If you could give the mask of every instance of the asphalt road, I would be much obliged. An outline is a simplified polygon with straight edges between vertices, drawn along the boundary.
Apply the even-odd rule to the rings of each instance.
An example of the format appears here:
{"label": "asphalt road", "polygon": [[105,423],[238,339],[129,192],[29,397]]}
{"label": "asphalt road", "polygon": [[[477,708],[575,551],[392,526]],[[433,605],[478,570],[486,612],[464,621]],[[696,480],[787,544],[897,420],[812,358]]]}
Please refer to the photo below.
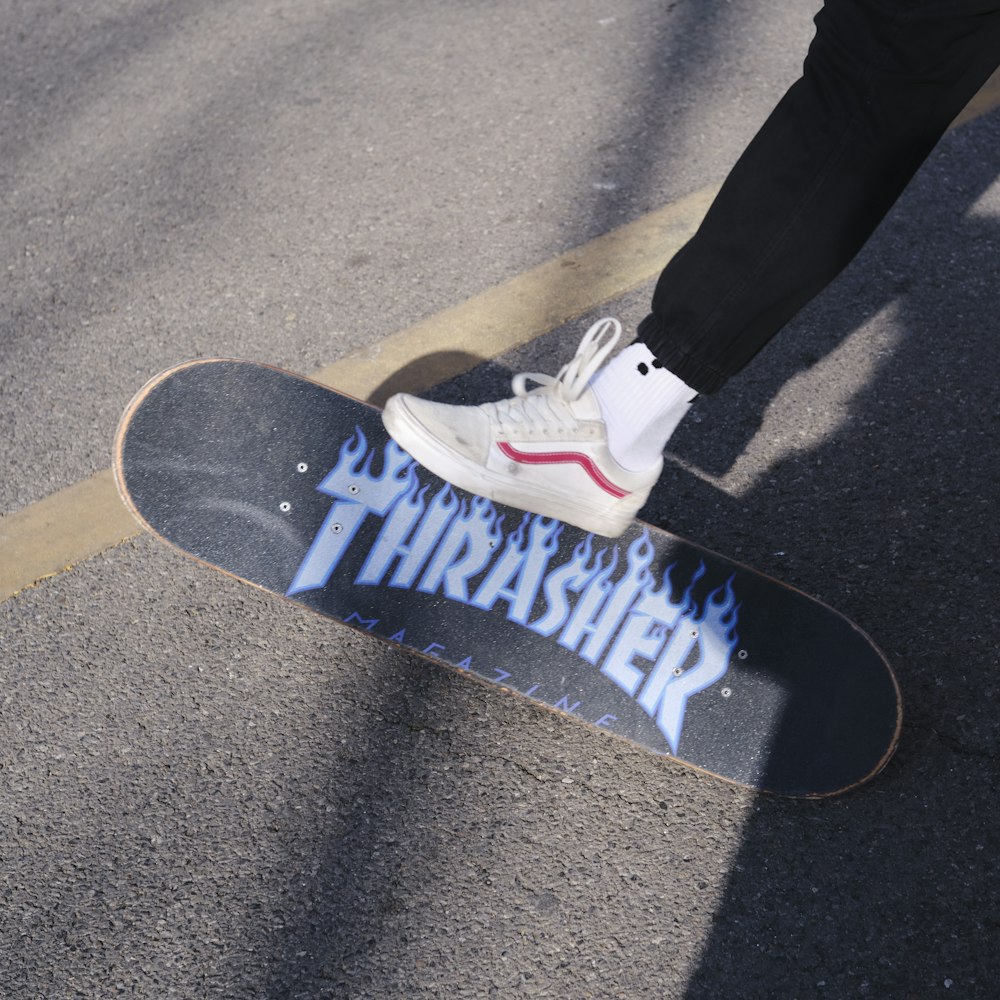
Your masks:
{"label": "asphalt road", "polygon": [[[671,444],[669,467],[646,512],[648,519],[790,582],[843,611],[876,639],[898,672],[907,711],[900,752],[876,782],[847,796],[812,804],[760,797],[695,774],[418,661],[194,565],[144,537],[108,550],[0,605],[0,998],[614,997],[629,1000],[994,997],[1000,974],[998,647],[996,316],[1000,315],[1000,110],[951,131],[860,257],[724,393],[700,401]],[[151,373],[187,357],[234,354],[310,372],[720,179],[796,72],[811,32],[812,2],[484,2],[99,0],[84,5],[12,0],[0,16],[0,470],[0,509],[14,513],[108,465],[114,425],[127,400]],[[650,283],[432,390],[443,399],[503,393],[511,372],[557,368],[589,319],[610,312],[632,325],[645,314]]]}

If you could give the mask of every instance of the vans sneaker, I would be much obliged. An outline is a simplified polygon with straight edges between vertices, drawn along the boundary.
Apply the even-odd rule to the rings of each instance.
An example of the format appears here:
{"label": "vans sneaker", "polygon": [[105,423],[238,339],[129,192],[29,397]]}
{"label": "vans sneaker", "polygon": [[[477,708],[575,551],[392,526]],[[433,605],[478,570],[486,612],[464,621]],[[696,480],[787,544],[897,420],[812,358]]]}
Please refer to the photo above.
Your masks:
{"label": "vans sneaker", "polygon": [[554,377],[541,374],[519,374],[512,381],[513,399],[470,407],[438,403],[403,394],[390,397],[382,416],[389,435],[427,469],[458,487],[501,503],[577,525],[584,530],[615,538],[627,528],[647,498],[662,469],[662,458],[644,472],[632,472],[619,465],[610,453],[600,405],[589,382],[618,341],[622,329],[617,320],[607,319],[595,323],[585,334],[573,359]]}

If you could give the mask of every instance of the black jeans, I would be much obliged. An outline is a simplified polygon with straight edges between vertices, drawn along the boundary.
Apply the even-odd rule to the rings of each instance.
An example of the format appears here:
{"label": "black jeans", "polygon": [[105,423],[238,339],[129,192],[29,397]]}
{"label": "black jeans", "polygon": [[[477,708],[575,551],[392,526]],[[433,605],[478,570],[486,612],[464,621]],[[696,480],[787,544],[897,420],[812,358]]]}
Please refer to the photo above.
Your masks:
{"label": "black jeans", "polygon": [[816,18],[816,34],[806,58],[802,76],[788,91],[732,170],[694,237],[667,265],[656,286],[650,315],[639,325],[638,336],[667,367],[700,393],[712,393],[741,368],[813,297],[827,285],[858,252],[954,118],[1000,64],[1000,0],[828,0]]}

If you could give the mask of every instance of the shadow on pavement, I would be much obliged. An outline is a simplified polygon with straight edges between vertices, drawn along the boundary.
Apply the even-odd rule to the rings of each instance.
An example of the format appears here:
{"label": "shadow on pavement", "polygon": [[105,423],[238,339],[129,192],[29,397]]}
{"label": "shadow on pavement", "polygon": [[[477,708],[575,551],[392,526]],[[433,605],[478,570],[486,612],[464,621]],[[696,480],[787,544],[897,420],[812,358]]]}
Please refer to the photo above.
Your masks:
{"label": "shadow on pavement", "polygon": [[[997,225],[972,209],[997,174],[989,151],[997,129],[996,116],[951,135],[859,258],[724,394],[702,402],[671,446],[684,465],[669,470],[646,512],[649,519],[816,595],[861,624],[886,652],[901,681],[907,712],[901,750],[886,772],[864,790],[814,804],[760,798],[748,821],[698,969],[687,987],[686,998],[873,995],[908,999],[955,985],[955,995],[984,996],[999,970],[986,942],[1000,928],[1000,881],[991,860],[1000,847],[996,759],[998,750],[995,628],[998,532],[990,513],[995,502],[998,404],[994,379],[992,318],[1000,312],[996,273]],[[324,923],[343,912],[344,897],[366,911],[369,936],[377,907],[392,905],[392,878],[379,876],[366,896],[367,836],[349,833],[331,842],[320,885],[329,886]],[[377,731],[365,737],[371,752],[344,802],[356,827],[398,824],[383,793],[401,778]],[[773,432],[792,438],[779,462],[724,491],[712,483],[733,472],[759,435]],[[841,412],[812,418],[825,432],[799,437],[798,420],[807,423],[812,379],[845,381]],[[318,923],[314,938],[331,963],[347,962],[374,944],[337,919],[332,940]],[[479,398],[506,396],[510,371],[487,362],[473,376]],[[434,390],[435,399],[466,400],[463,379]],[[639,162],[628,182],[642,188],[644,168]],[[417,846],[402,832],[408,855]]]}
{"label": "shadow on pavement", "polygon": [[[844,797],[810,805],[761,797],[745,828],[728,885],[687,1000],[722,997],[863,996],[905,998],[941,995],[991,996],[1000,966],[993,942],[1000,926],[1000,882],[994,862],[999,846],[996,604],[1000,596],[1000,534],[995,517],[1000,446],[1000,401],[996,383],[997,249],[1000,233],[996,217],[976,210],[976,203],[997,177],[996,147],[1000,118],[994,114],[947,137],[881,229],[848,270],[727,390],[701,407],[704,419],[675,438],[677,452],[687,465],[721,472],[722,458],[733,466],[748,443],[748,413],[761,413],[790,393],[790,421],[762,427],[792,437],[808,415],[810,380],[857,383],[827,438],[791,452],[737,495],[723,496],[708,483],[680,470],[665,479],[653,503],[655,521],[739,557],[826,600],[871,633],[898,673],[904,696],[904,731],[897,757],[873,784]],[[830,974],[805,980],[802,970],[826,969]]]}
{"label": "shadow on pavement", "polygon": [[437,373],[443,370],[450,371],[466,371],[481,363],[481,359],[463,352],[453,351],[444,351],[426,355],[417,359],[390,375],[368,394],[366,401],[375,406],[382,408],[391,395],[402,392],[417,394],[424,392],[438,380]]}

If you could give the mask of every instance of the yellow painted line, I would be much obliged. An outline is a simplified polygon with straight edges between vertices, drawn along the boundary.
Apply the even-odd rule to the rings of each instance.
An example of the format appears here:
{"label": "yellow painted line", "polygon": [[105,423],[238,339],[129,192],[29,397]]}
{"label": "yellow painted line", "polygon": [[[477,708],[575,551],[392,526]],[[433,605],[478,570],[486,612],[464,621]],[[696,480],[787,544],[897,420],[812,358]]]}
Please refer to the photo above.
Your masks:
{"label": "yellow painted line", "polygon": [[[316,380],[378,403],[400,388],[416,393],[471,369],[475,364],[503,354],[623,294],[659,273],[668,259],[693,233],[718,189],[713,185],[604,235],[313,373]],[[118,497],[110,468],[17,511],[0,517],[0,602],[138,534],[138,528]],[[1000,105],[1000,71],[996,72],[954,124],[961,125]]]}
{"label": "yellow painted line", "polygon": [[24,588],[70,568],[77,563],[121,542],[137,533],[136,523],[121,503],[109,468],[15,512],[0,517],[0,601],[5,600]]}
{"label": "yellow painted line", "polygon": [[962,125],[990,111],[1000,104],[1000,69],[997,69],[959,116],[955,120],[952,124],[952,128]]}
{"label": "yellow painted line", "polygon": [[[502,283],[376,344],[347,356],[311,375],[325,384],[380,403],[398,387],[415,393],[472,368],[476,363],[500,355],[625,292],[658,273],[667,259],[691,236],[717,190],[712,188],[696,193]],[[138,527],[118,496],[110,468],[0,519],[0,601],[138,534]]]}
{"label": "yellow painted line", "polygon": [[494,287],[314,373],[313,379],[381,404],[393,390],[419,392],[466,371],[482,360],[497,357],[632,289],[660,272],[668,259],[692,236],[718,190],[714,185],[646,215]]}

